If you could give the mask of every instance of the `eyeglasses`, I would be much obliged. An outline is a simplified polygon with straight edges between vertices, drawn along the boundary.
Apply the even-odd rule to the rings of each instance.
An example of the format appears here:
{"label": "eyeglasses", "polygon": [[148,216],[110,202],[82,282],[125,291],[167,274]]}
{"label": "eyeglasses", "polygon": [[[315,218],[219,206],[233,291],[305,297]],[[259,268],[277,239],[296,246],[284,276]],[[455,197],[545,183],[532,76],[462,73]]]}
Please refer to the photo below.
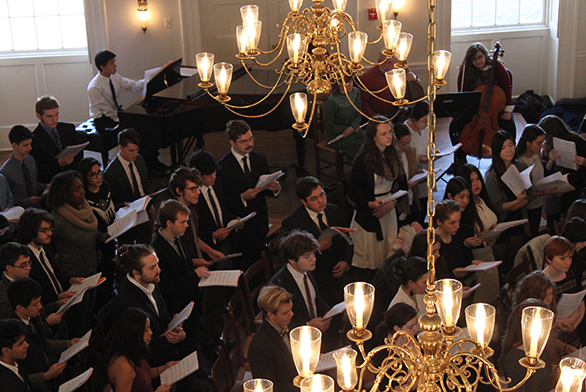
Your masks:
{"label": "eyeglasses", "polygon": [[31,267],[31,263],[29,262],[25,263],[24,263],[20,265],[14,265],[15,268],[24,269],[32,268]]}
{"label": "eyeglasses", "polygon": [[251,136],[250,138],[242,140],[238,140],[237,143],[242,144],[246,144],[251,143],[251,145],[254,141],[254,136]]}
{"label": "eyeglasses", "polygon": [[54,230],[54,227],[50,226],[52,227],[44,228],[40,228],[38,231],[38,232],[46,234],[46,233],[51,232]]}
{"label": "eyeglasses", "polygon": [[195,187],[188,187],[184,188],[184,190],[189,191],[193,193],[194,192],[198,189],[200,188],[197,186],[193,186]]}
{"label": "eyeglasses", "polygon": [[90,172],[88,175],[89,178],[95,178],[99,176],[102,176],[103,172],[104,171],[100,169],[98,172]]}

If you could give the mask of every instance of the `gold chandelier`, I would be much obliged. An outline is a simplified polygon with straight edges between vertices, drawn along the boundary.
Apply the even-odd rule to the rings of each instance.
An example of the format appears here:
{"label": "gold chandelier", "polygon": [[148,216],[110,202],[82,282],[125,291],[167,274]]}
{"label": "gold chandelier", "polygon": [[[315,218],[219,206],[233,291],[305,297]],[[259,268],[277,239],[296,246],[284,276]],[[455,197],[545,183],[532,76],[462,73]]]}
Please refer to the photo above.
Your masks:
{"label": "gold chandelier", "polygon": [[[519,388],[538,370],[546,364],[539,358],[547,341],[553,320],[553,311],[538,307],[530,307],[523,310],[522,323],[525,357],[519,363],[526,368],[526,375],[517,385],[505,388],[506,380],[501,379],[489,358],[494,354],[488,345],[492,337],[496,309],[488,304],[473,304],[465,310],[470,338],[459,338],[462,330],[456,326],[460,313],[463,286],[459,281],[448,279],[435,281],[435,259],[432,249],[436,239],[433,224],[435,204],[433,196],[436,180],[434,168],[436,118],[433,107],[437,89],[444,85],[451,54],[434,48],[437,30],[435,18],[436,0],[427,0],[429,17],[428,28],[427,66],[429,75],[427,94],[418,100],[429,99],[428,125],[430,138],[427,148],[428,166],[428,206],[427,257],[429,273],[425,297],[426,313],[418,319],[422,332],[415,338],[402,331],[396,333],[382,345],[366,353],[363,344],[373,336],[366,328],[374,305],[374,286],[363,282],[352,283],[345,288],[346,311],[353,328],[347,337],[357,344],[363,363],[356,365],[357,352],[351,349],[341,349],[334,355],[338,365],[338,382],[342,390],[362,392],[366,370],[376,375],[371,392],[380,389],[407,392],[416,386],[417,391],[437,392],[450,390],[472,392],[481,384],[490,385],[499,391],[510,391]],[[234,66],[224,62],[214,64],[214,54],[198,53],[196,57],[200,86],[232,112],[246,118],[262,117],[272,112],[285,99],[293,83],[305,84],[313,105],[307,121],[308,94],[297,92],[290,95],[291,107],[296,123],[292,126],[306,137],[315,112],[316,102],[326,100],[334,83],[339,83],[348,98],[344,77],[352,77],[360,88],[382,101],[399,107],[416,102],[405,100],[407,59],[413,38],[412,34],[400,32],[402,23],[390,19],[390,14],[398,12],[392,8],[392,0],[376,0],[382,35],[370,43],[366,34],[356,30],[353,20],[345,11],[346,0],[332,0],[333,9],[323,6],[323,0],[312,0],[313,5],[301,11],[302,0],[289,0],[290,10],[282,25],[278,44],[269,52],[257,48],[263,24],[258,19],[258,7],[254,5],[241,7],[243,24],[237,27],[238,58],[251,79],[267,90],[267,95],[254,104],[243,106],[230,105],[228,93]],[[290,332],[291,349],[299,375],[294,382],[304,392],[334,392],[334,383],[331,377],[314,373],[320,355],[321,332],[314,327],[302,326]],[[374,66],[381,65],[363,58],[366,45],[379,43],[382,39],[384,46],[382,53],[388,58],[398,56],[394,69],[385,73],[387,86],[379,91],[371,91],[359,80],[363,70],[362,61]],[[560,362],[561,375],[555,392],[579,392],[586,373],[586,363],[576,358],[566,358]],[[278,76],[274,86],[265,86],[254,79],[245,62],[249,60],[262,67],[272,66],[287,48],[288,59],[276,70]],[[262,103],[279,87],[284,85],[286,90],[274,108],[263,114],[251,116],[237,112]],[[272,382],[258,379],[244,384],[245,391],[272,392]],[[396,101],[383,100],[376,95],[389,88]],[[341,53],[340,46],[341,40],[348,36],[348,56]],[[377,353],[387,353],[378,367],[372,362]],[[264,64],[257,59],[262,55],[276,55],[273,59]],[[218,93],[215,97],[210,93],[212,72]],[[367,119],[378,122],[388,122],[372,119],[354,106]]]}

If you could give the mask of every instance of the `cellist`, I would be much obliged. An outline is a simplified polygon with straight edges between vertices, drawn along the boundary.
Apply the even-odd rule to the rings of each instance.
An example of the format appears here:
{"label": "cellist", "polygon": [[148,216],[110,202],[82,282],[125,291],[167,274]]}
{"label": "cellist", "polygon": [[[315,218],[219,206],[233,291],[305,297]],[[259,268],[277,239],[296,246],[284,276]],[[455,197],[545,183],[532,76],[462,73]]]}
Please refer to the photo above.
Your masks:
{"label": "cellist", "polygon": [[[467,50],[458,74],[458,92],[473,91],[479,86],[487,83],[489,72],[493,65],[493,61],[484,45],[480,43],[473,43]],[[511,80],[508,71],[500,61],[496,61],[494,75],[493,86],[499,86],[505,94],[506,100],[505,107],[513,104],[512,99],[512,91]],[[477,113],[465,113],[451,121],[449,130],[452,143],[454,145],[460,142],[460,134],[465,127]],[[503,111],[499,113],[498,124],[516,140],[516,130],[513,116],[510,111]],[[454,155],[455,163],[459,166],[466,163],[466,153],[460,149]]]}

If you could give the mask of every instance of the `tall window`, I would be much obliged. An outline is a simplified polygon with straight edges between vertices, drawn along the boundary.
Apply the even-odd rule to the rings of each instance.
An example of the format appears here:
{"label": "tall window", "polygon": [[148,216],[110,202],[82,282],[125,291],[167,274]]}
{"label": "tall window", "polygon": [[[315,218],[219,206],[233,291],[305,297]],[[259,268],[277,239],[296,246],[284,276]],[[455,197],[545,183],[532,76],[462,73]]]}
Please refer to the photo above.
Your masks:
{"label": "tall window", "polygon": [[0,0],[0,55],[5,55],[34,52],[53,52],[62,50],[87,49],[87,38],[84,11],[84,0]]}
{"label": "tall window", "polygon": [[545,24],[545,14],[546,0],[452,0],[452,17],[451,26],[453,30],[464,29],[505,27],[542,24]]}

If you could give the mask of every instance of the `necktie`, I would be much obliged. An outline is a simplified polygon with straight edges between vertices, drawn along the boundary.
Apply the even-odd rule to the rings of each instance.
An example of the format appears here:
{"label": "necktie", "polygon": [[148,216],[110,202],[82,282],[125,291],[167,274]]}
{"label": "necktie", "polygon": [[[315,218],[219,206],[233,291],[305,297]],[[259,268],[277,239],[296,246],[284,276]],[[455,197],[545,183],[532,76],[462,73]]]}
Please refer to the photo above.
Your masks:
{"label": "necktie", "polygon": [[245,155],[242,159],[244,170],[245,177],[249,185],[249,187],[252,187],[252,180],[250,168],[249,168],[247,160],[248,157],[246,156]]}
{"label": "necktie", "polygon": [[324,223],[323,218],[323,213],[318,213],[317,216],[319,227],[321,231],[325,231],[327,229],[327,225]]}
{"label": "necktie", "polygon": [[307,274],[304,274],[303,281],[305,288],[309,310],[310,319],[312,319],[316,318],[316,314],[314,308],[313,301],[311,295],[311,293],[309,287]]}
{"label": "necktie", "polygon": [[61,144],[59,135],[56,129],[53,128],[51,131],[51,134],[53,138],[55,143],[59,148],[60,151],[62,148],[62,144]]}
{"label": "necktie", "polygon": [[113,98],[116,108],[116,110],[120,109],[120,107],[118,104],[115,90],[111,79],[110,77],[109,82],[110,88]]}
{"label": "necktie", "polygon": [[208,198],[213,211],[214,218],[216,225],[217,229],[222,227],[222,223],[219,214],[218,209],[213,196],[212,191],[212,187],[208,188]]}
{"label": "necktie", "polygon": [[64,291],[63,290],[58,280],[54,274],[49,267],[44,255],[44,251],[41,251],[40,254],[40,260],[39,260],[46,272],[57,295]]}
{"label": "necktie", "polygon": [[287,333],[288,335],[289,330],[288,326],[284,326],[284,328],[283,326],[280,332],[280,336],[282,337],[286,335]]}
{"label": "necktie", "polygon": [[186,258],[186,256],[184,251],[180,240],[179,237],[176,237],[174,241],[175,244],[178,250],[180,256],[184,261]]}
{"label": "necktie", "polygon": [[34,191],[31,180],[30,175],[29,169],[27,167],[25,162],[22,163],[22,168],[25,181],[26,188],[28,196],[34,196]]}
{"label": "necktie", "polygon": [[133,169],[134,169],[133,166],[134,166],[132,162],[130,162],[128,166],[130,170],[134,195],[136,199],[140,198],[141,196],[137,179]]}

